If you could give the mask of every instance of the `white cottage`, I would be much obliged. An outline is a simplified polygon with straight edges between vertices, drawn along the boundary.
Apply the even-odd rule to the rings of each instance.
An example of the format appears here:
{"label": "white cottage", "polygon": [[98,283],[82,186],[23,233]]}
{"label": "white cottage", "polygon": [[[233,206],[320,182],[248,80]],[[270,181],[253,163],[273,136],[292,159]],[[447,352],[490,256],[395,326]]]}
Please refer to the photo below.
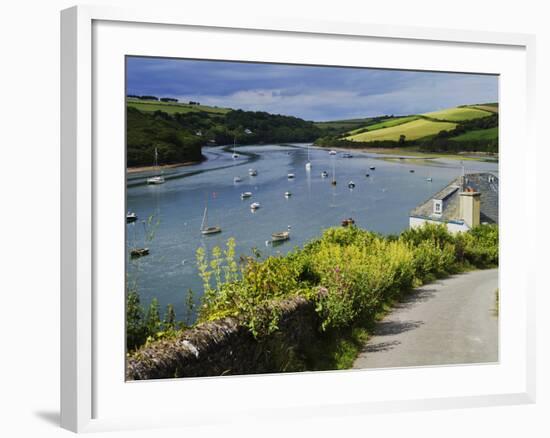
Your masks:
{"label": "white cottage", "polygon": [[470,173],[455,179],[448,185],[411,211],[409,219],[410,228],[420,226],[426,223],[446,224],[447,228],[452,232],[466,231],[482,223],[498,223],[498,177],[490,173]]}

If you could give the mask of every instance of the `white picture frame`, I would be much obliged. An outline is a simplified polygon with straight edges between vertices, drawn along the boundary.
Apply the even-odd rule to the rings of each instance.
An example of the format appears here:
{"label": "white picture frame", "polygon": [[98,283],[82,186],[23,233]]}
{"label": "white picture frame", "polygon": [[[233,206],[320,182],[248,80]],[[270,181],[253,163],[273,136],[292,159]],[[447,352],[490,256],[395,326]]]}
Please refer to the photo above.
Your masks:
{"label": "white picture frame", "polygon": [[[125,176],[119,161],[124,149],[118,104],[102,96],[108,92],[123,104],[123,94],[118,94],[125,78],[120,75],[120,54],[188,57],[209,49],[208,58],[298,62],[302,55],[290,46],[312,48],[305,63],[323,63],[333,56],[333,64],[346,65],[344,49],[338,56],[329,49],[370,43],[379,59],[374,66],[502,74],[501,90],[501,230],[513,230],[525,216],[536,217],[534,170],[535,145],[530,120],[534,120],[534,37],[530,35],[348,23],[246,17],[228,22],[221,16],[194,16],[181,11],[119,9],[106,7],[80,6],[61,11],[61,85],[62,91],[61,174],[61,426],[76,432],[206,424],[214,418],[220,423],[253,417],[271,419],[283,416],[298,418],[319,416],[528,403],[535,400],[534,293],[532,268],[520,255],[534,244],[535,227],[520,236],[505,232],[501,238],[501,360],[498,365],[379,370],[217,378],[125,383],[119,364],[125,357],[110,357],[111,352],[119,352],[121,339],[110,344],[107,335],[123,337],[124,314],[119,312],[124,290],[113,306],[102,294],[106,284],[120,285],[115,275],[103,269],[108,260],[105,247],[121,237],[116,228],[111,235],[102,213],[116,207],[124,213],[124,204],[118,206]],[[233,53],[226,48],[198,44],[191,54],[167,43],[181,32],[190,37],[196,31],[202,38],[228,35],[287,48],[285,56],[275,51],[262,60],[254,53],[255,43],[250,43],[249,53]],[[182,391],[182,384],[194,403],[166,409],[168,405],[147,406],[141,411],[130,403],[165,394],[168,401]],[[97,144],[111,140],[122,148],[113,163],[107,163]],[[526,153],[520,160],[507,156],[506,148],[521,136]],[[425,58],[422,65],[406,56],[406,51],[436,51],[442,56]],[[385,60],[375,45],[394,46],[404,56]],[[535,206],[529,210],[511,205],[515,198]],[[368,381],[370,395],[350,391]],[[229,409],[222,408],[230,394],[238,393]],[[123,184],[110,196],[104,185]],[[321,384],[331,395],[330,400],[315,390]],[[517,178],[513,184],[506,179],[514,168]],[[291,387],[296,392],[291,401],[285,397]],[[221,398],[218,404],[208,398],[214,393]],[[273,391],[269,400],[260,397],[267,390]],[[440,384],[457,378],[453,387]],[[457,60],[444,55],[456,50]],[[322,50],[314,50],[319,41],[325,44]],[[391,379],[396,385],[390,389],[386,384]],[[140,41],[140,34],[147,32],[148,38]],[[113,113],[105,114],[104,108],[113,108]],[[104,69],[110,59],[117,61]],[[129,409],[116,409],[126,403]],[[519,291],[515,296],[507,288]],[[250,402],[250,394],[259,397]]]}

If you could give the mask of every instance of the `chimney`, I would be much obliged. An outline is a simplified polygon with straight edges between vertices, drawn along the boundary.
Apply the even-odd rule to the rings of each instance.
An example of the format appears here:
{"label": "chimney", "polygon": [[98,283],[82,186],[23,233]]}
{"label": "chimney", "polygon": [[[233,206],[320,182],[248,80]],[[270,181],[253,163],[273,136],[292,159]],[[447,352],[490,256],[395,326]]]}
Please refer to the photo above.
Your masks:
{"label": "chimney", "polygon": [[460,193],[460,216],[469,227],[472,228],[480,224],[480,193],[475,191],[471,187],[467,187],[464,191]]}

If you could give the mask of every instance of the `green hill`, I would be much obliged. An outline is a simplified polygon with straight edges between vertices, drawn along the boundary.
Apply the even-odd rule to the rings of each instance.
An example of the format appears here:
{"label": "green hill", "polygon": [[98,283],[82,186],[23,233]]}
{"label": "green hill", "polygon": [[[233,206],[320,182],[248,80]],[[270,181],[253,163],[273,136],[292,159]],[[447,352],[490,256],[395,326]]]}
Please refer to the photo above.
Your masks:
{"label": "green hill", "polygon": [[155,147],[158,151],[160,164],[177,163],[202,160],[201,148],[208,144],[232,144],[235,140],[239,145],[250,144],[296,142],[312,142],[322,134],[322,130],[310,122],[296,117],[240,110],[225,110],[221,112],[217,109],[205,111],[195,109],[186,112],[174,111],[170,113],[154,108],[160,106],[179,108],[183,105],[158,103],[141,103],[137,105],[148,110],[138,109],[135,102],[127,102],[127,166],[133,166],[151,164],[153,160]]}
{"label": "green hill", "polygon": [[391,148],[412,146],[430,151],[483,151],[494,152],[498,151],[498,103],[484,103],[480,104],[465,105],[421,114],[398,117],[380,116],[376,122],[372,122],[374,118],[367,124],[336,135],[327,135],[317,140],[315,144],[330,147],[334,146],[349,147],[374,147]]}
{"label": "green hill", "polygon": [[150,100],[144,100],[132,98],[127,98],[127,106],[135,108],[141,111],[151,112],[158,111],[162,111],[169,114],[196,112],[203,112],[217,114],[225,114],[231,110],[227,108],[221,108],[209,106],[174,102],[165,102]]}

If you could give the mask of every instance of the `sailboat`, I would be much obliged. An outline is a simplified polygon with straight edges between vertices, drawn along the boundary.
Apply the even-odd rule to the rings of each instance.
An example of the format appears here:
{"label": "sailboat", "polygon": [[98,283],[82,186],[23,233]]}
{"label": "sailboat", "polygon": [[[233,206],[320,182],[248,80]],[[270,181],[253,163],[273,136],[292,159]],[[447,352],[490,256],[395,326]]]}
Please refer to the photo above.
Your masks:
{"label": "sailboat", "polygon": [[154,165],[157,170],[158,175],[151,177],[147,179],[147,184],[161,184],[165,183],[165,179],[162,175],[162,171],[158,172],[159,168],[158,163],[158,151],[156,147],[155,149],[155,161]]}
{"label": "sailboat", "polygon": [[332,179],[331,183],[332,185],[336,185],[337,184],[335,174],[335,158],[333,158],[332,167],[333,165],[332,172]]}
{"label": "sailboat", "polygon": [[238,155],[235,151],[236,143],[236,136],[234,136],[234,140],[233,151],[232,158],[235,159],[239,158],[239,153]]}
{"label": "sailboat", "polygon": [[201,234],[206,235],[220,233],[222,230],[220,226],[208,226],[207,223],[207,205],[205,205],[201,227],[200,232],[201,230]]}
{"label": "sailboat", "polygon": [[[130,250],[130,255],[131,259],[134,259],[139,258],[145,256],[149,254],[149,248],[147,247],[138,247],[137,244],[137,237],[135,224],[133,224],[134,228],[134,240],[132,248]],[[144,228],[145,230],[145,221],[143,221]]]}
{"label": "sailboat", "polygon": [[310,154],[309,149],[309,145],[308,143],[307,150],[307,161],[305,165],[305,167],[306,171],[310,171],[312,167],[312,165],[310,161]]}

